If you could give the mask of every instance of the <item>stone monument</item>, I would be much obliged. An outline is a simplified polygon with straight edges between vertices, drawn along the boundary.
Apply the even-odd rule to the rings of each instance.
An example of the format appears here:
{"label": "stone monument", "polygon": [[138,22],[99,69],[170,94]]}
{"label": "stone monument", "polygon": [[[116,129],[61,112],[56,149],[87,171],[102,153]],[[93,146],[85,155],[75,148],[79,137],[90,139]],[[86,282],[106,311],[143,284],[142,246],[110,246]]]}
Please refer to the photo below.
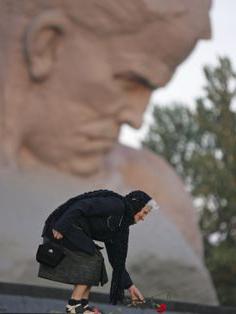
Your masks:
{"label": "stone monument", "polygon": [[[58,0],[5,0],[0,3],[1,28],[0,33],[1,46],[0,59],[1,68],[0,81],[0,175],[1,217],[0,246],[6,253],[0,263],[0,280],[53,285],[35,277],[37,272],[34,258],[35,250],[40,240],[40,234],[43,222],[49,212],[70,197],[88,190],[107,188],[125,194],[134,189],[142,189],[153,196],[161,206],[160,212],[140,225],[132,228],[130,250],[127,266],[132,272],[134,281],[144,294],[155,294],[156,288],[171,290],[177,299],[197,301],[214,304],[218,302],[210,277],[204,265],[202,241],[197,221],[197,216],[190,196],[174,170],[165,160],[146,149],[137,150],[118,143],[118,137],[121,125],[126,123],[135,128],[140,128],[152,89],[163,87],[169,82],[177,67],[191,52],[199,39],[210,39],[209,13],[211,0],[191,0],[88,0],[68,1]],[[141,272],[135,262],[139,256],[147,265],[146,273]],[[156,240],[150,247],[148,236],[151,229]],[[108,284],[104,290],[110,290]],[[162,281],[157,280],[161,274]]]}

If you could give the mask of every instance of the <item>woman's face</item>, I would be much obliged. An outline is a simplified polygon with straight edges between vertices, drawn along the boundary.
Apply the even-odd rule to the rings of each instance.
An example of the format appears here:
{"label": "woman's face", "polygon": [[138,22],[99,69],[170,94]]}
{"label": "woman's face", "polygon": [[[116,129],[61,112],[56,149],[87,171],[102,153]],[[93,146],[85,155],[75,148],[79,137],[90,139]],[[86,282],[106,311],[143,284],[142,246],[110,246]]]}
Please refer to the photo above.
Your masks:
{"label": "woman's face", "polygon": [[144,207],[138,212],[134,215],[135,224],[136,223],[139,221],[144,220],[146,216],[147,216],[150,211],[150,209],[149,208],[145,206],[146,207]]}

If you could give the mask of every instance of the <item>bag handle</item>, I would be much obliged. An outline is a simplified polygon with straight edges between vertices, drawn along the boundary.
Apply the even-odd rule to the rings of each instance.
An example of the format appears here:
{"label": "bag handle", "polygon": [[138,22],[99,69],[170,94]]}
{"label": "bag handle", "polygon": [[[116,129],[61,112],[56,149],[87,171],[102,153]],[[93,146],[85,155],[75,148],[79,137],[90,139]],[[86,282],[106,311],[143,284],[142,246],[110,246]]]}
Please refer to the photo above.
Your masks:
{"label": "bag handle", "polygon": [[62,241],[60,241],[64,239],[63,238],[59,239],[55,239],[53,236],[52,238],[44,237],[46,240],[46,242],[43,241],[43,243],[47,243],[50,242],[55,244],[59,244],[57,245],[62,246]]}

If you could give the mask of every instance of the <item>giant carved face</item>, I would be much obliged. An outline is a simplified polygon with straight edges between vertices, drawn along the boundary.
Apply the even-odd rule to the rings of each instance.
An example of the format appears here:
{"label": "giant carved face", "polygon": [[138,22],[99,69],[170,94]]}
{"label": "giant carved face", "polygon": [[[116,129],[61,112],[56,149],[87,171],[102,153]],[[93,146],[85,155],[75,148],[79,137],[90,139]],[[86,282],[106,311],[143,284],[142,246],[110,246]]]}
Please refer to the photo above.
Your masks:
{"label": "giant carved face", "polygon": [[30,104],[22,115],[24,126],[21,136],[20,143],[22,154],[26,151],[42,161],[75,174],[85,175],[95,172],[101,165],[105,155],[112,147],[117,140],[120,127],[124,122],[138,129],[142,123],[142,117],[149,100],[150,94],[154,88],[164,86],[170,79],[176,67],[191,51],[199,38],[209,38],[209,14],[210,0],[201,0],[201,7],[198,0],[141,0],[125,1],[106,0],[84,1],[45,1],[36,1],[40,4],[38,12],[30,11],[31,16],[26,23],[24,18],[24,30],[18,33],[23,46],[22,53],[25,61],[26,73],[20,79],[28,81],[22,89],[24,101]]}

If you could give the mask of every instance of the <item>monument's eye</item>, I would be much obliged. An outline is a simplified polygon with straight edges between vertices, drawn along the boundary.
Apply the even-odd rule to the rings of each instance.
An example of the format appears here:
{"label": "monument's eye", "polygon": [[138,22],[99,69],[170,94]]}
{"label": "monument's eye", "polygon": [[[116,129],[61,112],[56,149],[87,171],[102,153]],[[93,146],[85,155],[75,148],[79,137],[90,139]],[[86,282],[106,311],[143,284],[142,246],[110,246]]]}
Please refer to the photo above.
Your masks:
{"label": "monument's eye", "polygon": [[143,76],[132,71],[125,71],[127,72],[123,72],[114,74],[114,78],[122,81],[125,88],[132,89],[134,89],[141,86],[150,90],[153,90],[157,88],[158,87],[149,80]]}

